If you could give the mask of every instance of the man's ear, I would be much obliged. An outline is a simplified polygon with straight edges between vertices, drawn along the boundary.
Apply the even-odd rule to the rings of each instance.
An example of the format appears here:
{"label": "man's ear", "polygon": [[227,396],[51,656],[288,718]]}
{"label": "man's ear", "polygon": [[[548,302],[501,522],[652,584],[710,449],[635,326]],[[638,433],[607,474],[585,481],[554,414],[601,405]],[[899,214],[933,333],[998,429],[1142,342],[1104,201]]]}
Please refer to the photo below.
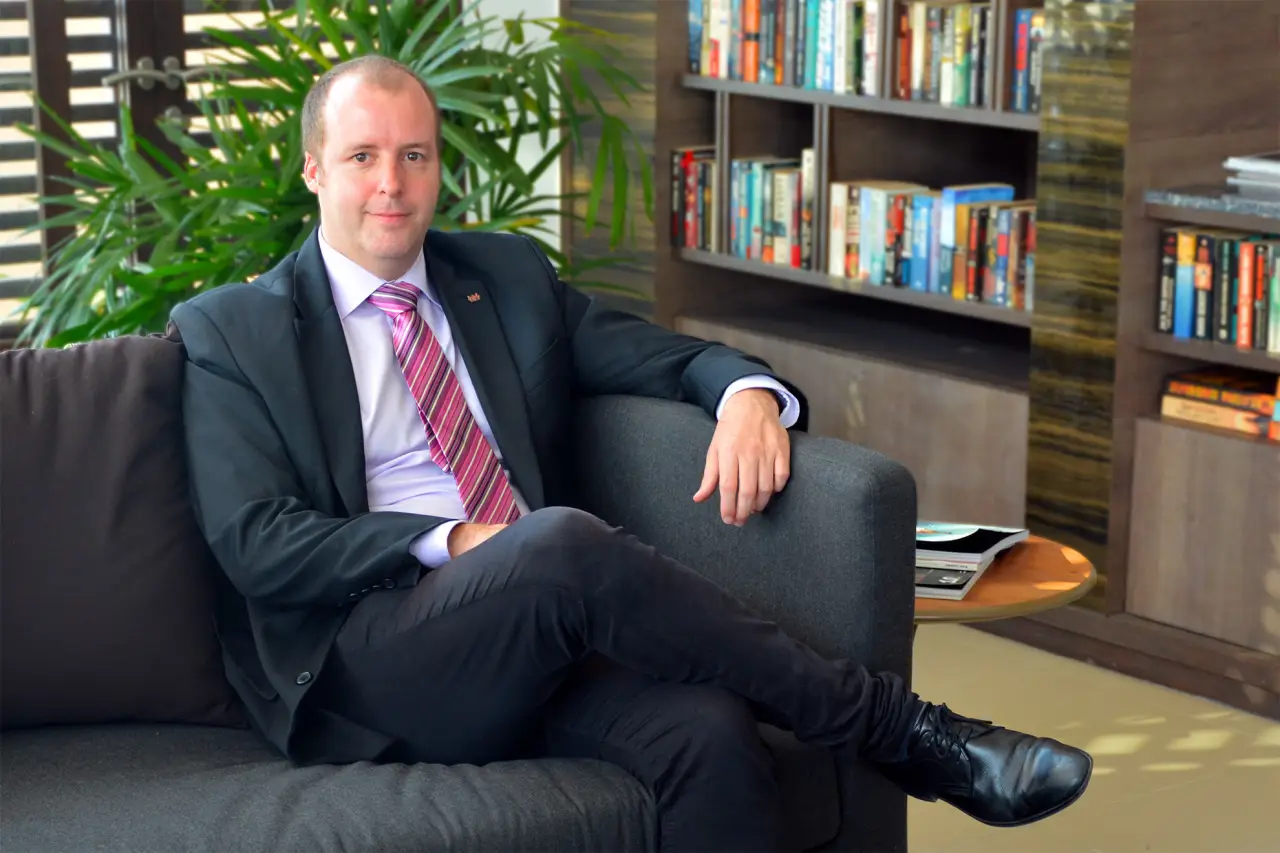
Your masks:
{"label": "man's ear", "polygon": [[319,175],[320,169],[318,161],[308,152],[304,154],[304,162],[302,172],[305,185],[314,193],[318,193],[319,185]]}

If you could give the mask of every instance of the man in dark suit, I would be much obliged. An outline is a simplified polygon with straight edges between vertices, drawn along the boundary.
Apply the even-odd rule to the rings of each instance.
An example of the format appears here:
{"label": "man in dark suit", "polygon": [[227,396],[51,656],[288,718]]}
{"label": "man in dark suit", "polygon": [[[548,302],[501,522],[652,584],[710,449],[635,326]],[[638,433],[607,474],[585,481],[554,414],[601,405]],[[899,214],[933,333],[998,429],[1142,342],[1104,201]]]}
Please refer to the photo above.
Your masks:
{"label": "man in dark suit", "polygon": [[779,806],[768,754],[757,735],[756,714],[808,740],[864,758],[917,797],[946,800],[981,821],[1019,825],[1059,811],[1084,791],[1092,762],[1079,750],[966,718],[916,698],[893,674],[871,674],[855,662],[825,660],[691,570],[588,514],[565,507],[568,422],[574,396],[619,393],[692,401],[718,420],[696,501],[717,493],[724,522],[742,525],[785,485],[789,472],[788,433],[804,416],[804,397],[756,358],[610,311],[562,283],[532,240],[512,235],[428,231],[440,186],[438,113],[433,94],[405,68],[388,60],[369,57],[339,66],[319,79],[304,106],[305,178],[320,200],[321,223],[302,248],[252,283],[219,287],[176,307],[171,324],[188,351],[185,412],[194,500],[201,526],[226,576],[215,616],[229,677],[265,738],[297,763],[384,760],[477,763],[537,755],[590,756],[620,763],[655,791],[663,850],[768,850],[778,841]]}

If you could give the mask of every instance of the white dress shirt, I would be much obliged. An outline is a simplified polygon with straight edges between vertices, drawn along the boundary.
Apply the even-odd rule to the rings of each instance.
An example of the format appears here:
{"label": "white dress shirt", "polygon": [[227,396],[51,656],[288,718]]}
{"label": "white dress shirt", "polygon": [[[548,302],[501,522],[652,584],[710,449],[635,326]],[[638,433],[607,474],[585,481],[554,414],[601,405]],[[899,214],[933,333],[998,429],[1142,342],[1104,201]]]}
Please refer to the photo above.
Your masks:
{"label": "white dress shirt", "polygon": [[[446,539],[453,526],[466,519],[466,511],[454,478],[431,460],[427,434],[392,346],[392,319],[366,300],[385,282],[330,246],[321,232],[318,242],[351,358],[361,415],[369,509],[373,511],[401,511],[451,519],[412,541],[410,551],[426,568],[435,568],[450,560]],[[401,280],[421,290],[417,309],[435,336],[459,382],[466,403],[481,432],[501,461],[502,451],[495,442],[466,365],[454,343],[443,308],[428,283],[424,255],[420,252],[412,267]],[[726,390],[715,412],[718,418],[728,397],[748,387],[765,387],[778,393],[788,402],[780,415],[784,429],[795,424],[799,414],[799,401],[771,376],[753,375],[736,380]],[[531,511],[513,482],[513,494],[521,516]]]}

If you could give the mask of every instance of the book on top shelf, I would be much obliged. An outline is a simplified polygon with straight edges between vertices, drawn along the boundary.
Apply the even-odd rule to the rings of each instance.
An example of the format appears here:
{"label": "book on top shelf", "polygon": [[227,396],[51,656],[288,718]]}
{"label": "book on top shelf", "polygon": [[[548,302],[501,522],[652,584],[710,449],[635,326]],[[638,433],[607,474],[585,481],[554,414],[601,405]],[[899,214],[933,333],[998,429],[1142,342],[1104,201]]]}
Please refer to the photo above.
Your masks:
{"label": "book on top shelf", "polygon": [[[1004,92],[997,92],[998,33],[1003,31],[996,18],[1002,7],[988,0],[907,0],[890,6],[883,0],[688,0],[688,66],[691,73],[712,78],[917,102],[957,108],[992,108],[1032,114],[1040,112],[1045,15],[1042,7],[1014,9],[1006,38],[1009,72]],[[882,91],[881,76],[887,62],[890,91]]]}
{"label": "book on top shelf", "polygon": [[1280,198],[1280,151],[1273,151],[1253,155],[1233,156],[1226,159],[1222,165],[1229,172],[1227,183],[1243,195],[1267,198]]}
{"label": "book on top shelf", "polygon": [[998,555],[1028,538],[1029,530],[1022,528],[943,522],[921,521],[916,526],[915,594],[919,597],[961,600],[971,590]]}
{"label": "book on top shelf", "polygon": [[883,0],[688,0],[689,66],[691,73],[722,79],[811,89],[863,96],[880,96],[880,52]]}
{"label": "book on top shelf", "polygon": [[895,54],[892,96],[897,99],[937,104],[952,107],[990,107],[995,105],[996,5],[990,2],[969,2],[965,0],[911,0],[895,5],[896,18],[892,23],[892,37]]}

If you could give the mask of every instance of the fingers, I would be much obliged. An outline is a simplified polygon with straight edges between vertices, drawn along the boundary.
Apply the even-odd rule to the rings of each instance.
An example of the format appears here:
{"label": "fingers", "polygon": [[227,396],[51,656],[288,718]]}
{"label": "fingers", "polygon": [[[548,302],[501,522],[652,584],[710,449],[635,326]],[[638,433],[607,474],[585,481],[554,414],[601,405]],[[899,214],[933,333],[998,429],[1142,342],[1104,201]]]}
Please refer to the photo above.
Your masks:
{"label": "fingers", "polygon": [[718,481],[719,455],[716,445],[713,443],[709,449],[704,467],[703,477],[699,488],[693,497],[694,502],[701,502],[707,499],[714,491]]}
{"label": "fingers", "polygon": [[758,499],[758,489],[760,469],[760,458],[753,456],[745,456],[739,460],[739,478],[737,498],[733,523],[741,526],[748,520]]}
{"label": "fingers", "polygon": [[766,455],[759,460],[759,467],[757,493],[753,508],[755,512],[761,512],[765,509],[775,490],[775,462],[770,456]]}
{"label": "fingers", "polygon": [[720,461],[720,475],[721,517],[726,524],[736,523],[740,468],[732,450],[726,449],[722,451],[723,457]]}
{"label": "fingers", "polygon": [[773,461],[774,469],[773,487],[775,492],[781,492],[790,478],[790,455],[789,438],[784,431],[778,452]]}
{"label": "fingers", "polygon": [[701,483],[693,499],[700,502],[710,497],[718,487],[720,494],[720,513],[724,523],[743,526],[752,514],[763,512],[773,495],[783,490],[790,477],[790,450],[788,435],[782,430],[780,436],[766,435],[763,442],[744,442],[740,436],[713,441],[709,449]]}

